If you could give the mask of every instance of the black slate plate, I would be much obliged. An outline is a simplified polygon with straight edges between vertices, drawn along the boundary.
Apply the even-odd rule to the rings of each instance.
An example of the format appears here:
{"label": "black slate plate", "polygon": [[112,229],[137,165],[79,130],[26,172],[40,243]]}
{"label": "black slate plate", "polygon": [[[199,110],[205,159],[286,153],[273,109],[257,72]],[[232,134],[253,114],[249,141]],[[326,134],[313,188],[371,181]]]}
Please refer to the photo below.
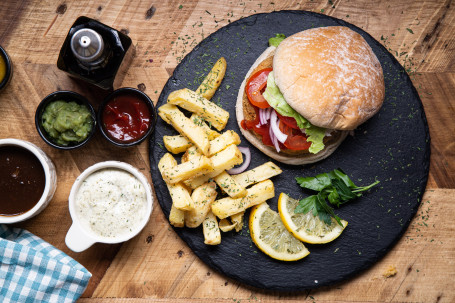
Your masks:
{"label": "black slate plate", "polygon": [[[260,288],[284,291],[298,291],[335,283],[346,279],[371,266],[393,246],[405,231],[418,208],[427,182],[430,152],[430,139],[425,114],[419,97],[404,69],[383,46],[362,30],[341,20],[311,12],[297,11],[282,11],[266,14],[259,14],[235,21],[206,38],[187,55],[177,67],[161,93],[157,107],[163,104],[171,91],[186,87],[195,90],[215,61],[222,55],[226,58],[228,66],[227,72],[220,88],[212,100],[220,104],[232,114],[226,129],[233,129],[240,134],[235,117],[235,107],[237,92],[248,69],[267,46],[268,39],[278,33],[289,35],[313,27],[340,25],[349,27],[363,36],[370,45],[381,62],[384,71],[386,90],[385,102],[379,113],[356,130],[355,136],[347,138],[333,155],[327,159],[307,167],[298,167],[279,164],[285,173],[273,178],[277,195],[267,203],[276,211],[278,194],[285,191],[295,198],[307,196],[295,182],[295,176],[311,176],[340,167],[359,185],[366,185],[378,179],[381,183],[361,198],[336,210],[338,215],[350,223],[339,239],[324,245],[307,245],[311,254],[302,260],[288,263],[274,260],[259,251],[250,239],[247,222],[250,213],[245,216],[245,226],[240,233],[231,232],[222,234],[222,244],[214,247],[204,245],[202,229],[176,228],[177,234],[183,239],[199,258],[212,268],[236,280]],[[166,151],[162,146],[162,136],[177,133],[159,118],[154,135],[150,140],[150,156],[151,172],[157,197],[165,215],[169,215],[171,204],[170,196],[156,165]],[[242,140],[242,146],[250,146],[253,155],[250,169],[270,160],[246,141]]]}

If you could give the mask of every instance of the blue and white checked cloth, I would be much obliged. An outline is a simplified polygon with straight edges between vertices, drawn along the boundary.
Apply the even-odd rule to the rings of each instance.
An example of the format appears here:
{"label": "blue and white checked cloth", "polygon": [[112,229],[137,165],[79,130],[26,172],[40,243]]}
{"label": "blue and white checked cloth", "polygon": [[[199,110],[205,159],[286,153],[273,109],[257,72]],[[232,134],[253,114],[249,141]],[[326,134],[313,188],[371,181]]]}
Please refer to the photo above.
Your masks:
{"label": "blue and white checked cloth", "polygon": [[86,288],[91,275],[82,265],[67,255],[28,231],[0,224],[0,302],[59,302],[74,302],[79,298]]}

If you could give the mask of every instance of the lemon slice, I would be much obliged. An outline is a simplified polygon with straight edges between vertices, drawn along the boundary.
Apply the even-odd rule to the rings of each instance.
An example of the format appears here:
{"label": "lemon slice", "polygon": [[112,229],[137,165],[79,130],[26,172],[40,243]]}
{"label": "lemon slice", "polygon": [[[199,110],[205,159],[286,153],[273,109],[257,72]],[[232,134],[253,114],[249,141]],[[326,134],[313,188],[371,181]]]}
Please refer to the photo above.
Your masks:
{"label": "lemon slice", "polygon": [[293,261],[301,259],[308,255],[309,252],[302,242],[298,240],[288,232],[282,222],[278,213],[270,209],[267,203],[264,202],[254,207],[251,212],[249,222],[251,236],[253,241],[260,250],[274,259],[285,261]]}
{"label": "lemon slice", "polygon": [[314,244],[321,244],[330,242],[337,238],[342,233],[348,222],[344,220],[340,220],[343,226],[340,226],[332,217],[332,222],[329,226],[317,216],[316,217],[310,212],[303,214],[298,214],[294,213],[294,210],[298,204],[299,201],[290,197],[284,193],[281,193],[278,200],[278,210],[282,221],[287,230],[297,238],[304,242]]}

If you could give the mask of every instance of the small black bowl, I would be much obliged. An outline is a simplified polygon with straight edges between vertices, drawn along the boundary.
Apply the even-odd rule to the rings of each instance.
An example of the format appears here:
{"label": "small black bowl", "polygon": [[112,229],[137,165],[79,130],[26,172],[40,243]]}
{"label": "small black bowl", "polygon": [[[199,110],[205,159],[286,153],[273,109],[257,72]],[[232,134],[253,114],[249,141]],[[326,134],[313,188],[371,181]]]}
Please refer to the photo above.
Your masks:
{"label": "small black bowl", "polygon": [[4,61],[6,66],[6,70],[5,75],[3,79],[0,79],[0,91],[4,89],[8,84],[10,81],[13,71],[12,72],[13,67],[12,66],[12,62],[6,51],[0,46],[0,55]]}
{"label": "small black bowl", "polygon": [[[44,141],[49,145],[55,148],[63,150],[69,150],[73,149],[78,148],[86,144],[92,137],[96,129],[96,115],[95,111],[93,107],[87,99],[83,96],[75,92],[69,91],[57,91],[50,94],[44,98],[38,106],[35,115],[35,125],[39,134]],[[42,124],[42,115],[47,105],[52,102],[60,100],[68,102],[73,101],[81,105],[85,105],[89,110],[91,114],[92,122],[92,128],[86,139],[80,142],[75,142],[70,144],[66,146],[57,144],[48,134],[44,128]]]}
{"label": "small black bowl", "polygon": [[[107,96],[103,101],[99,107],[97,115],[98,123],[99,128],[104,137],[112,144],[121,147],[130,147],[139,144],[145,140],[154,130],[157,118],[157,116],[153,102],[146,94],[134,88],[126,87],[116,90]],[[150,124],[148,129],[142,136],[137,139],[133,141],[122,141],[116,140],[110,136],[108,132],[105,128],[103,121],[103,113],[106,106],[109,102],[119,96],[130,96],[135,97],[143,101],[147,105],[150,115]]]}

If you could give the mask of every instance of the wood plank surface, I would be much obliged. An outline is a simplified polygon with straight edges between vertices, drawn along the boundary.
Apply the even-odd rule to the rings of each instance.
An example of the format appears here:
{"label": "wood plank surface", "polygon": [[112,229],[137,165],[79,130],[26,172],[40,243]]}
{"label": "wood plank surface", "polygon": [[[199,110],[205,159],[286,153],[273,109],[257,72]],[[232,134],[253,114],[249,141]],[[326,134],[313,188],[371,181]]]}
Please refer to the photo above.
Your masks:
{"label": "wood plank surface", "polygon": [[[449,0],[387,1],[336,0],[280,1],[237,0],[225,1],[173,1],[81,0],[53,1],[20,0],[16,1],[0,1],[0,43],[8,52],[14,63],[14,73],[10,86],[0,93],[0,138],[19,138],[37,144],[48,154],[57,166],[58,188],[49,206],[38,216],[17,226],[25,228],[67,253],[94,274],[80,302],[282,302],[455,302],[455,220],[455,97],[455,3]],[[172,229],[156,202],[149,224],[139,235],[127,243],[115,245],[96,244],[82,253],[74,253],[65,246],[64,239],[71,222],[67,204],[69,192],[76,177],[86,168],[95,163],[106,160],[120,160],[134,165],[150,179],[147,142],[130,149],[120,149],[107,144],[98,132],[89,144],[75,151],[58,151],[48,146],[39,138],[34,125],[34,114],[39,101],[53,91],[64,89],[78,92],[89,98],[96,108],[105,94],[69,78],[56,67],[58,53],[71,25],[78,16],[85,15],[127,33],[134,40],[136,55],[122,86],[141,87],[155,101],[174,68],[189,51],[211,33],[237,19],[257,13],[276,11],[283,9],[308,10],[340,18],[365,30],[389,49],[408,71],[423,102],[431,134],[431,159],[429,182],[420,209],[404,236],[385,257],[370,269],[349,280],[334,286],[295,293],[277,293],[248,287],[215,272],[198,259]],[[389,278],[382,277],[388,266],[395,266],[398,274]]]}

